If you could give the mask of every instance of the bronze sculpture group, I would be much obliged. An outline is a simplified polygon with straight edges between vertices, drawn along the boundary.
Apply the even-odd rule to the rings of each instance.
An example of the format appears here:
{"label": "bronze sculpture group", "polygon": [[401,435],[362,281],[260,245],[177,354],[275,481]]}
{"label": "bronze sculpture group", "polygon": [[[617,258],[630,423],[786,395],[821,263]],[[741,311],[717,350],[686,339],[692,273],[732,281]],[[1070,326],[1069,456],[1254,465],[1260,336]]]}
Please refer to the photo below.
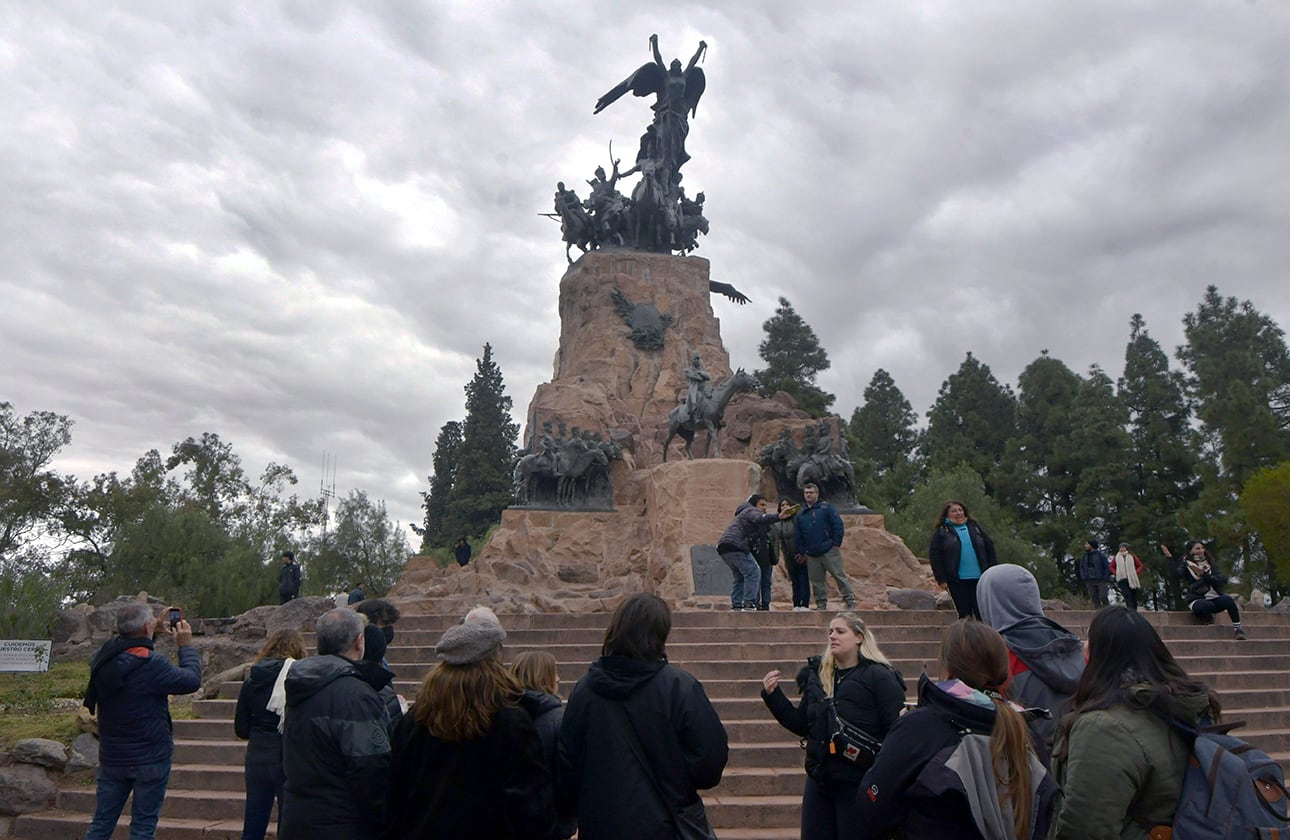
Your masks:
{"label": "bronze sculpture group", "polygon": [[[654,118],[642,136],[634,165],[625,172],[619,172],[619,160],[611,158],[612,174],[607,176],[603,167],[596,168],[595,178],[587,182],[592,192],[584,202],[561,181],[556,188],[553,217],[559,219],[569,262],[573,246],[584,252],[603,247],[623,247],[660,253],[689,253],[698,247],[698,235],[709,232],[709,223],[704,214],[704,192],[689,197],[682,185],[681,167],[690,159],[684,145],[689,131],[688,118],[694,114],[707,82],[698,63],[708,46],[702,41],[685,69],[677,59],[665,66],[654,34],[649,40],[653,58],[598,100],[593,113],[599,113],[629,91],[639,97],[655,95]],[[619,179],[638,173],[642,176],[628,197],[617,190]]]}
{"label": "bronze sculpture group", "polygon": [[543,424],[543,434],[532,448],[521,452],[513,471],[513,486],[516,505],[522,507],[559,507],[581,509],[612,509],[612,483],[610,477],[610,464],[622,458],[622,446],[616,442],[603,439],[599,432],[592,432],[573,427],[571,435],[567,437],[564,423],[559,424],[558,437],[552,434],[552,424],[547,422]]}

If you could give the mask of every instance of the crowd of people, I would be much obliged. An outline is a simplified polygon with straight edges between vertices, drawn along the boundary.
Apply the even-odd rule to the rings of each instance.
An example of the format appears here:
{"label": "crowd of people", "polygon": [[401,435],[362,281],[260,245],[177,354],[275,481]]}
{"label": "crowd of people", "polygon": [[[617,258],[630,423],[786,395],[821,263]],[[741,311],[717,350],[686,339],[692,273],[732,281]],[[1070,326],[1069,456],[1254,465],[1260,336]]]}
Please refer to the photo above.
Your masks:
{"label": "crowd of people", "polygon": [[[385,653],[400,614],[391,602],[372,598],[324,613],[316,622],[316,655],[307,657],[301,632],[279,629],[265,640],[239,694],[233,729],[246,741],[244,840],[264,838],[276,803],[278,838],[447,838],[714,838],[699,792],[719,785],[730,753],[726,730],[698,679],[667,662],[671,610],[658,596],[640,593],[621,602],[609,621],[599,656],[562,703],[557,660],[547,651],[524,651],[504,665],[505,630],[492,610],[478,606],[445,632],[434,648],[437,660],[410,703],[395,692]],[[824,649],[795,673],[796,703],[786,695],[779,669],[763,675],[761,698],[775,721],[802,740],[806,755],[800,827],[803,838],[1043,838],[1144,837],[1173,818],[1196,727],[1220,721],[1220,698],[1186,673],[1127,595],[1140,588],[1141,561],[1123,544],[1114,559],[1101,558],[1127,604],[1100,608],[1089,625],[1087,642],[1045,615],[1037,582],[1026,568],[997,562],[990,537],[959,501],[945,504],[932,536],[932,572],[952,597],[960,617],[944,631],[938,665],[917,679],[917,703],[906,703],[906,683],[852,603],[829,621]],[[194,692],[202,674],[187,621],[164,621],[146,604],[131,604],[118,611],[118,635],[94,656],[85,704],[98,714],[101,742],[96,811],[85,838],[110,838],[129,795],[134,794],[130,837],[153,838],[168,781],[173,746],[167,696]],[[818,580],[836,564],[823,559],[843,541],[836,512],[809,495],[803,512],[754,496],[741,506],[722,540],[722,556],[743,574],[732,595],[756,607],[768,602],[755,551],[764,536],[784,563],[801,557],[819,607]],[[1202,618],[1227,609],[1242,639],[1239,617],[1214,558],[1196,541],[1187,545],[1178,573],[1189,581],[1190,610]],[[153,650],[155,635],[174,636],[178,665]],[[794,583],[794,605],[808,606],[806,586]],[[284,555],[285,579],[295,559]]]}

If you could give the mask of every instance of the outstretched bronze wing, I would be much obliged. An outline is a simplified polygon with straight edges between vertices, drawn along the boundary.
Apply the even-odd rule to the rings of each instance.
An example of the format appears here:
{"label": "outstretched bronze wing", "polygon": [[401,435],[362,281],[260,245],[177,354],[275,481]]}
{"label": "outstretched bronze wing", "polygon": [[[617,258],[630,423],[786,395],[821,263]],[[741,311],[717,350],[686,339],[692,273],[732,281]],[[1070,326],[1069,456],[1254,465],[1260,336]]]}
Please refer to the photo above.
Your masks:
{"label": "outstretched bronze wing", "polygon": [[710,292],[722,294],[731,300],[742,305],[750,302],[750,298],[740,292],[731,284],[710,280],[709,284]]}
{"label": "outstretched bronze wing", "polygon": [[[626,79],[610,90],[598,100],[593,113],[598,113],[610,105],[630,90],[635,96],[642,97],[660,93],[663,89],[664,71],[655,63],[646,63],[639,68]],[[700,83],[700,94],[702,91],[702,83]]]}
{"label": "outstretched bronze wing", "polygon": [[685,100],[687,109],[693,117],[696,113],[698,102],[706,87],[706,78],[702,69],[696,65],[684,73],[685,84]]}

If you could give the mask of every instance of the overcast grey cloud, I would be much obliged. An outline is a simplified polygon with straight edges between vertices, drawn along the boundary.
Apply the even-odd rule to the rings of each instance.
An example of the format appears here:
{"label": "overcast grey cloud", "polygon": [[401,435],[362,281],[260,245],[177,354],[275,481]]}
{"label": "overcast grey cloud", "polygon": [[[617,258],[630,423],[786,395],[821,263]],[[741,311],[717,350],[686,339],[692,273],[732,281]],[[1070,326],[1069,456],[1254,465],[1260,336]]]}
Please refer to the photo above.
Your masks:
{"label": "overcast grey cloud", "polygon": [[578,185],[613,152],[629,160],[648,117],[648,100],[628,98],[593,118],[594,100],[646,59],[651,31],[667,56],[687,57],[706,39],[708,89],[691,124],[686,184],[706,191],[713,232],[700,243],[714,275],[753,297],[748,307],[717,304],[732,362],[755,368],[762,324],[783,294],[816,330],[834,362],[821,381],[848,415],[876,368],[887,368],[921,414],[969,350],[1009,383],[1044,348],[1081,373],[1094,363],[1118,376],[1133,312],[1169,350],[1181,341],[1180,321],[1212,282],[1290,326],[1283,268],[1290,260],[1290,97],[1283,66],[1290,43],[1290,5],[1231,1],[741,3],[427,2],[62,3],[0,1],[0,401],[69,414],[78,424],[60,466],[81,475],[128,469],[142,452],[211,430],[231,442],[252,469],[271,459],[295,466],[305,490],[317,486],[322,451],[335,453],[338,485],[383,497],[400,520],[415,520],[437,429],[463,413],[463,390],[484,342],[491,342],[520,417],[537,384],[549,378],[558,335],[556,289],[565,264],[557,227],[544,217],[557,179]]}

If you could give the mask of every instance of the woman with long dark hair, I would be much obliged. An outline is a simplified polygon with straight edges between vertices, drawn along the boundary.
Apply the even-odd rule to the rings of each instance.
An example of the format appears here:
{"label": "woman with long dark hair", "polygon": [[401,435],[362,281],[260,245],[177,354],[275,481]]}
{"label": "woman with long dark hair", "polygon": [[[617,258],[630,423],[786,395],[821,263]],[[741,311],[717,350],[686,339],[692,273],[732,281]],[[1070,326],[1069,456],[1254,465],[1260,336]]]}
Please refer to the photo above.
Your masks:
{"label": "woman with long dark hair", "polygon": [[506,634],[496,619],[481,617],[447,629],[435,650],[440,661],[423,679],[414,705],[398,724],[391,739],[391,760],[383,834],[387,840],[447,837],[483,837],[518,840],[552,837],[555,827],[551,780],[531,715],[519,706],[524,689],[502,663],[501,646]]}
{"label": "woman with long dark hair", "polygon": [[1169,561],[1174,564],[1174,575],[1184,579],[1187,590],[1185,595],[1190,611],[1205,623],[1213,623],[1213,617],[1217,612],[1226,611],[1233,622],[1235,640],[1245,640],[1239,609],[1234,599],[1222,591],[1228,580],[1222,572],[1217,559],[1199,539],[1190,539],[1185,545],[1184,556],[1177,562],[1167,546],[1162,544],[1161,549]]}
{"label": "woman with long dark hair", "polygon": [[858,830],[857,795],[865,771],[871,767],[884,738],[902,711],[905,694],[904,680],[882,653],[872,633],[855,612],[844,612],[835,617],[828,626],[828,644],[822,656],[811,657],[795,678],[802,698],[795,708],[780,688],[781,671],[772,670],[763,677],[762,699],[780,724],[806,741],[806,779],[802,802],[801,836],[813,840],[835,840],[853,835]]}
{"label": "woman with long dark hair", "polygon": [[623,601],[614,612],[602,644],[602,653],[575,687],[568,701],[560,736],[557,796],[561,815],[576,815],[580,840],[675,840],[680,823],[711,836],[698,791],[718,785],[728,757],[727,732],[699,682],[691,675],[668,664],[664,648],[672,625],[668,605],[654,594],[636,594]]}
{"label": "woman with long dark hair", "polygon": [[1222,708],[1218,696],[1203,683],[1188,676],[1144,616],[1119,605],[1101,609],[1089,624],[1088,661],[1073,698],[1073,711],[1062,719],[1054,746],[1054,770],[1063,795],[1057,811],[1054,836],[1059,840],[1084,840],[1095,837],[1146,837],[1149,826],[1169,826],[1172,822],[1192,744],[1170,719],[1194,727],[1207,719],[1217,723]]}
{"label": "woman with long dark hair", "polygon": [[1002,696],[1010,675],[1008,653],[1002,637],[986,623],[962,618],[948,627],[941,648],[942,681],[934,681],[924,674],[919,682],[919,706],[894,723],[874,764],[862,781],[858,801],[861,818],[871,837],[886,837],[895,831],[908,840],[979,840],[983,837],[1039,840],[1047,834],[1056,788],[1034,746],[1042,741],[1033,736],[1023,711]]}
{"label": "woman with long dark hair", "polygon": [[265,837],[274,802],[278,803],[280,832],[285,775],[283,771],[281,718],[278,713],[267,708],[274,689],[284,669],[290,670],[290,662],[304,658],[306,654],[302,634],[296,629],[282,629],[270,634],[256,656],[238,695],[234,724],[236,737],[247,740],[244,775],[246,794],[242,840],[261,840]]}
{"label": "woman with long dark hair", "polygon": [[[811,593],[808,564],[806,556],[798,551],[796,542],[795,525],[793,519],[781,519],[769,525],[768,536],[771,550],[777,560],[782,560],[791,584],[793,611],[809,612]],[[794,504],[790,498],[780,498],[776,511],[781,515]]]}
{"label": "woman with long dark hair", "polygon": [[960,619],[970,616],[980,619],[976,596],[977,585],[984,570],[996,564],[996,556],[994,544],[980,523],[973,519],[964,503],[957,500],[949,500],[944,505],[935,523],[929,545],[928,556],[935,580],[942,589],[948,589]]}

